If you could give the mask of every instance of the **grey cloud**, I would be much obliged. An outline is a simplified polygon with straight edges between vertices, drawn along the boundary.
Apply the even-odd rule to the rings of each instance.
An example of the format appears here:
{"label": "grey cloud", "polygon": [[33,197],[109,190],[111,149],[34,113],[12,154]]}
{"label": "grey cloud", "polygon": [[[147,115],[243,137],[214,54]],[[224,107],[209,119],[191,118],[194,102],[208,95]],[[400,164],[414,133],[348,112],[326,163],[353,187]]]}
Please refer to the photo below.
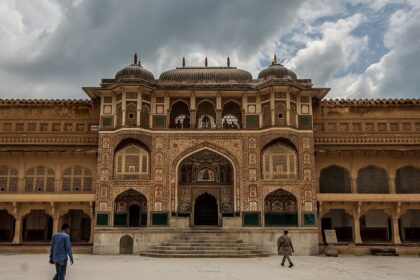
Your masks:
{"label": "grey cloud", "polygon": [[[40,55],[29,63],[15,62],[0,67],[3,72],[7,72],[28,81],[28,83],[45,85],[63,83],[64,91],[48,93],[49,97],[84,97],[79,87],[98,84],[100,78],[112,77],[118,69],[130,63],[134,51],[139,51],[144,65],[153,71],[159,58],[159,50],[166,49],[181,57],[198,48],[223,55],[228,54],[234,50],[246,59],[253,56],[270,39],[279,37],[291,27],[301,1],[281,1],[271,0],[263,1],[241,0],[225,1],[221,0],[213,1],[197,0],[165,1],[161,0],[151,1],[108,1],[90,0],[73,7],[68,0],[62,4],[63,20],[52,35],[43,37],[45,45]],[[7,93],[10,89],[1,88],[0,96],[4,98],[10,97]],[[154,70],[155,76],[160,75]]]}

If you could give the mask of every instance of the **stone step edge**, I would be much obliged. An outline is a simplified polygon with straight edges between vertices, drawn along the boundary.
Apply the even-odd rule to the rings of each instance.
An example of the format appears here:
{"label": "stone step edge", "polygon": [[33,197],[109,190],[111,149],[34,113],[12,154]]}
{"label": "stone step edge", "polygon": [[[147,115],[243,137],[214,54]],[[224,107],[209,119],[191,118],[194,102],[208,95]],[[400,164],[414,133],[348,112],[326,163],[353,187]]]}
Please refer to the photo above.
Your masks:
{"label": "stone step edge", "polygon": [[226,255],[220,254],[199,254],[195,255],[189,254],[181,254],[173,255],[163,254],[149,253],[151,254],[145,253],[141,253],[140,256],[148,257],[165,258],[255,258],[268,257],[272,255],[270,254],[224,254]]}

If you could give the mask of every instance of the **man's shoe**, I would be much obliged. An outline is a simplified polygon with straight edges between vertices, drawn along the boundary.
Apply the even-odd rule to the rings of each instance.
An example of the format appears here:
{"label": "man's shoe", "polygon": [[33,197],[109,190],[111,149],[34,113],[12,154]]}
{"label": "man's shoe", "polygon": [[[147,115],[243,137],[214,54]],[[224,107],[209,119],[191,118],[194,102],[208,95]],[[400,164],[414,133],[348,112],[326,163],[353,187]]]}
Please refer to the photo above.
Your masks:
{"label": "man's shoe", "polygon": [[290,263],[289,265],[289,269],[290,268],[294,266],[293,263]]}
{"label": "man's shoe", "polygon": [[284,266],[284,263],[281,263],[281,266]]}

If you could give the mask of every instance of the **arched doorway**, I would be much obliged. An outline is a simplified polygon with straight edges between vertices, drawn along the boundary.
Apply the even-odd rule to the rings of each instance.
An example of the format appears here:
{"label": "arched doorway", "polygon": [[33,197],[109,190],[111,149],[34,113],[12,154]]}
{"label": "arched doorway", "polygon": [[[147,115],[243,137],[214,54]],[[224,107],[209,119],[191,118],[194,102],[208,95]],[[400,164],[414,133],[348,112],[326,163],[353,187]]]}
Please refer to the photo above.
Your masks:
{"label": "arched doorway", "polygon": [[53,221],[52,217],[45,212],[45,210],[31,210],[29,214],[23,218],[23,224],[22,232],[23,236],[23,242],[48,242],[51,240],[52,234]]}
{"label": "arched doorway", "polygon": [[322,216],[321,221],[322,236],[325,243],[325,230],[329,230],[334,229],[337,237],[337,241],[341,243],[351,243],[353,240],[353,218],[343,209],[331,209],[329,212]]}
{"label": "arched doorway", "polygon": [[147,226],[147,198],[141,193],[133,189],[130,189],[116,196],[115,202],[114,225],[123,227],[125,226],[134,227]]}
{"label": "arched doorway", "polygon": [[7,210],[0,210],[0,243],[4,242],[7,243],[11,243],[13,240],[15,221],[14,217],[7,212]]}
{"label": "arched doorway", "polygon": [[194,209],[194,224],[201,226],[218,226],[218,208],[217,199],[213,196],[207,193],[205,193],[196,198]]}
{"label": "arched doorway", "polygon": [[128,235],[124,235],[120,240],[120,247],[119,254],[133,254],[133,239],[132,237]]}
{"label": "arched doorway", "polygon": [[66,223],[70,225],[70,237],[72,242],[78,243],[89,242],[91,234],[91,220],[89,216],[81,210],[75,209],[71,209],[67,214],[63,215],[61,220],[61,224]]}
{"label": "arched doorway", "polygon": [[399,221],[400,229],[400,233],[401,241],[405,243],[420,243],[420,209],[409,209],[408,211],[401,216]]}
{"label": "arched doorway", "polygon": [[[184,217],[190,217],[190,226],[199,225],[221,225],[220,216],[228,216],[230,217],[234,215],[234,199],[235,195],[233,186],[235,181],[235,170],[230,160],[222,154],[209,148],[202,148],[180,160],[177,166],[177,185],[178,183],[177,199],[178,215]],[[208,211],[213,215],[212,221],[203,221],[198,217],[195,216],[197,206],[200,214],[204,211],[203,206],[210,207]],[[205,195],[197,200],[202,195],[206,193],[214,198],[205,199]],[[218,211],[215,216],[213,211]],[[207,218],[201,217],[205,220]]]}
{"label": "arched doorway", "polygon": [[129,226],[132,227],[136,227],[140,226],[140,213],[141,209],[139,205],[135,204],[129,206]]}
{"label": "arched doorway", "polygon": [[277,190],[272,192],[266,196],[264,204],[264,212],[265,226],[275,227],[276,226],[298,226],[298,218],[297,199],[293,194],[282,189]]}
{"label": "arched doorway", "polygon": [[360,217],[360,232],[363,243],[390,243],[392,239],[392,232],[391,217],[387,214],[381,209],[369,209],[365,214]]}

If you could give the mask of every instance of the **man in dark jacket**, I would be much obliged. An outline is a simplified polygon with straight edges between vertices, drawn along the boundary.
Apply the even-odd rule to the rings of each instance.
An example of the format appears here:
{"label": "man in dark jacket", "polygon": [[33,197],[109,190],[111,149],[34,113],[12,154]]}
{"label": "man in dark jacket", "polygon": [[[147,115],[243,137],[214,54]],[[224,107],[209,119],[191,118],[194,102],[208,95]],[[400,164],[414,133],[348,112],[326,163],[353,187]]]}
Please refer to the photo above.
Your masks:
{"label": "man in dark jacket", "polygon": [[283,235],[279,238],[277,243],[278,251],[279,253],[283,255],[283,258],[281,264],[283,267],[286,260],[287,259],[289,263],[289,266],[290,268],[294,266],[290,258],[291,253],[294,253],[294,249],[290,237],[288,236],[288,232],[289,231],[285,230]]}
{"label": "man in dark jacket", "polygon": [[69,233],[70,228],[68,224],[63,224],[60,232],[56,233],[52,238],[51,242],[50,261],[51,264],[55,264],[56,269],[56,273],[53,280],[63,280],[65,279],[68,256],[70,259],[71,266],[73,263],[73,257],[70,240]]}

